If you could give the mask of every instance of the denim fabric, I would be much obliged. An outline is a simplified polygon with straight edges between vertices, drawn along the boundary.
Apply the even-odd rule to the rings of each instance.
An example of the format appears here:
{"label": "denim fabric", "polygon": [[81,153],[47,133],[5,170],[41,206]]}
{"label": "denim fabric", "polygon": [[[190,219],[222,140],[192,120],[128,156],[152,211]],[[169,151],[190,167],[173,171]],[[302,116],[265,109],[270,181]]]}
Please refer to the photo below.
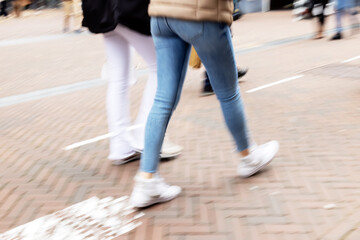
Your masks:
{"label": "denim fabric", "polygon": [[246,122],[239,87],[237,81],[237,71],[229,26],[224,23],[187,21],[169,18],[157,17],[151,19],[151,29],[155,45],[157,55],[158,77],[158,87],[154,103],[147,121],[145,133],[145,146],[141,161],[140,170],[144,172],[155,173],[157,170],[160,152],[165,132],[171,116],[179,101],[187,69],[191,45],[193,45],[204,65],[208,73],[211,84],[220,103],[226,123],[235,141],[238,151],[242,151],[248,148],[247,131]]}

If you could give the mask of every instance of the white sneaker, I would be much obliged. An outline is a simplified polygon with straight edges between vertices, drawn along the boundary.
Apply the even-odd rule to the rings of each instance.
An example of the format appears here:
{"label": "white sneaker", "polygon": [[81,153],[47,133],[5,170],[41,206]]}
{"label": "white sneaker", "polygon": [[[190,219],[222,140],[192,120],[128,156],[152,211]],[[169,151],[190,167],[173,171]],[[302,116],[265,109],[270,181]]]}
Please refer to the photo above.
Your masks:
{"label": "white sneaker", "polygon": [[170,158],[175,157],[181,154],[183,147],[172,142],[169,138],[165,137],[163,143],[160,155],[161,158]]}
{"label": "white sneaker", "polygon": [[[173,142],[168,139],[170,138],[165,137],[163,143],[160,153],[160,158],[164,159],[168,158],[172,158],[177,156],[180,155],[183,149],[183,147],[174,143]],[[143,153],[143,145],[142,147],[138,146],[135,145],[137,144],[132,144],[132,147],[138,152]]]}
{"label": "white sneaker", "polygon": [[133,191],[131,195],[130,202],[133,206],[140,208],[149,206],[158,203],[160,203],[172,200],[180,194],[181,190],[180,186],[171,186],[165,183],[163,178],[158,175],[154,175],[152,179],[146,179],[142,178],[138,173],[134,178],[135,184]]}
{"label": "white sneaker", "polygon": [[110,160],[112,161],[112,165],[117,165],[115,166],[122,165],[131,161],[139,160],[141,156],[141,154],[137,152],[135,152],[133,153],[127,157],[126,158],[118,159]]}
{"label": "white sneaker", "polygon": [[261,145],[259,145],[252,149],[249,155],[245,157],[240,159],[240,163],[239,163],[237,171],[239,176],[244,178],[249,177],[256,173],[269,164],[279,150],[279,143],[276,141],[271,141]]}

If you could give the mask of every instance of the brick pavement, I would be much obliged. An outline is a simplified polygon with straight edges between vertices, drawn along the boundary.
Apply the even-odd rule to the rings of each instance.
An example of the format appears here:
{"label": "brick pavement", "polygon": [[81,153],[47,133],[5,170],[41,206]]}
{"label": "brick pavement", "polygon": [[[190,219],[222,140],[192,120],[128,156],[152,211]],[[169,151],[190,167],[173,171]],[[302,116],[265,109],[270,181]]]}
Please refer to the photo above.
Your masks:
{"label": "brick pavement", "polygon": [[[359,60],[347,63],[340,62],[359,55],[359,34],[337,42],[303,40],[237,56],[238,64],[250,66],[250,70],[241,86],[250,126],[255,140],[260,143],[270,139],[278,139],[282,148],[273,163],[262,173],[248,179],[239,179],[235,173],[237,160],[231,139],[225,128],[215,96],[199,98],[201,71],[189,70],[181,101],[168,130],[172,140],[184,146],[184,152],[178,159],[162,162],[160,171],[168,182],[180,185],[184,190],[181,196],[170,202],[145,209],[142,227],[116,239],[137,240],[212,240],[271,240],[359,239],[359,184],[359,132],[360,112],[358,82],[360,78]],[[94,196],[101,198],[109,196],[118,197],[130,194],[138,161],[116,168],[106,161],[108,142],[104,140],[67,151],[62,150],[67,145],[104,134],[107,130],[104,101],[106,85],[91,88],[1,108],[0,120],[0,166],[2,170],[0,174],[0,233]],[[100,38],[83,34],[55,40],[0,48],[6,68],[2,70],[0,96],[5,97],[97,78],[104,59]],[[291,23],[288,12],[271,12],[266,14],[250,14],[234,25],[235,48],[242,49],[260,45],[266,42],[308,34],[310,22]],[[57,11],[43,15],[50,21],[39,21],[42,15],[20,19],[9,19],[0,23],[0,31],[9,33],[12,39],[57,33],[52,29],[62,16]],[[303,78],[252,93],[245,93],[248,89],[303,73]],[[131,91],[133,109],[137,109],[146,76],[141,76]],[[25,25],[36,21],[40,26],[33,34]],[[21,21],[24,30],[20,33],[15,32],[12,27]],[[274,24],[276,31],[269,28]]]}

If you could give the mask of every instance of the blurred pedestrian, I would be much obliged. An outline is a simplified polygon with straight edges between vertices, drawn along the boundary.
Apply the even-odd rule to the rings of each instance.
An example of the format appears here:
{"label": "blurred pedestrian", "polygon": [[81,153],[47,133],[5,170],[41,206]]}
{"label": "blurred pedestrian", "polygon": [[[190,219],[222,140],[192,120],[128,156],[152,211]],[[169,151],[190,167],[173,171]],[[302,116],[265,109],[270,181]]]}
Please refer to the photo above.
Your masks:
{"label": "blurred pedestrian", "polygon": [[70,19],[73,18],[74,26],[74,32],[79,33],[83,32],[81,26],[82,18],[81,1],[79,0],[63,0],[64,16],[64,23],[63,32],[65,33],[70,31]]}
{"label": "blurred pedestrian", "polygon": [[[323,32],[324,34],[325,18],[326,18],[325,11],[328,1],[329,0],[311,0],[311,3],[308,11],[309,11],[310,14],[315,15],[318,19],[317,29],[314,39],[320,39],[324,37]],[[312,13],[315,12],[315,14]]]}
{"label": "blurred pedestrian", "polygon": [[220,103],[226,123],[232,135],[237,147],[239,162],[237,173],[240,177],[249,177],[264,168],[271,161],[278,151],[278,144],[275,140],[259,146],[250,147],[244,111],[239,87],[237,81],[237,72],[229,25],[233,22],[233,0],[187,0],[185,5],[182,1],[166,0],[150,0],[149,11],[151,17],[151,29],[157,54],[158,76],[158,87],[154,103],[147,121],[145,135],[145,147],[141,159],[139,172],[135,175],[135,185],[130,200],[135,207],[145,207],[156,203],[168,201],[179,195],[181,191],[181,187],[168,185],[158,173],[159,153],[170,118],[178,103],[186,74],[190,51],[192,45],[201,59],[208,73],[211,84]]}
{"label": "blurred pedestrian", "polygon": [[41,9],[43,9],[45,6],[46,2],[43,0],[33,0],[31,6],[31,8],[36,10],[35,14],[39,14]]}
{"label": "blurred pedestrian", "polygon": [[359,28],[359,22],[356,16],[358,12],[357,13],[356,7],[357,5],[356,0],[335,0],[336,14],[336,34],[329,40],[339,40],[343,38],[342,31],[343,33],[342,21],[342,17],[343,19],[344,15],[349,15],[351,19],[352,24],[354,28]]}
{"label": "blurred pedestrian", "polygon": [[0,10],[0,16],[4,16],[4,17],[8,16],[7,7],[7,0],[0,0],[1,7]]}
{"label": "blurred pedestrian", "polygon": [[[203,82],[203,88],[201,94],[201,96],[207,96],[215,94],[213,89],[211,85],[211,83],[209,79],[208,73],[205,70],[205,80]],[[237,70],[238,81],[240,82],[242,77],[245,76],[248,71],[248,68],[242,68],[238,67]]]}
{"label": "blurred pedestrian", "polygon": [[29,5],[30,3],[31,5],[31,1],[29,0],[14,0],[13,2],[13,6],[14,12],[16,17],[20,17],[23,10],[25,6]]}
{"label": "blurred pedestrian", "polygon": [[[103,33],[107,58],[108,82],[107,96],[106,101],[108,124],[109,130],[113,135],[110,139],[110,152],[108,157],[114,165],[119,165],[134,160],[138,160],[140,157],[139,151],[143,150],[145,125],[147,118],[153,103],[157,87],[157,72],[156,55],[154,45],[150,31],[150,18],[147,11],[149,0],[115,0],[118,8],[108,4],[108,1],[100,0],[84,0],[82,5],[84,14],[83,26],[88,27],[92,33]],[[130,113],[130,106],[129,91],[131,78],[130,73],[130,49],[132,46],[146,62],[148,66],[149,76],[142,96],[136,96],[142,100],[137,117],[133,126],[131,126]],[[165,158],[177,156],[181,153],[182,147],[169,141],[163,144],[161,156]]]}

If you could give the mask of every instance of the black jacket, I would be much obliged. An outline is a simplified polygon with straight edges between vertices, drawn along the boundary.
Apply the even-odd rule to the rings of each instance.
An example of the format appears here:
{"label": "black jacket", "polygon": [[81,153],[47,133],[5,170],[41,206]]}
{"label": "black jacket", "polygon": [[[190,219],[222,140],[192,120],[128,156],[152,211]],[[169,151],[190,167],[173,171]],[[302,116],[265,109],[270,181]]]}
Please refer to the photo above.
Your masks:
{"label": "black jacket", "polygon": [[82,3],[83,12],[84,16],[82,25],[86,27],[92,32],[95,33],[105,33],[114,30],[117,24],[121,24],[133,30],[146,35],[151,35],[150,30],[150,18],[147,11],[148,10],[149,0],[83,0]]}

